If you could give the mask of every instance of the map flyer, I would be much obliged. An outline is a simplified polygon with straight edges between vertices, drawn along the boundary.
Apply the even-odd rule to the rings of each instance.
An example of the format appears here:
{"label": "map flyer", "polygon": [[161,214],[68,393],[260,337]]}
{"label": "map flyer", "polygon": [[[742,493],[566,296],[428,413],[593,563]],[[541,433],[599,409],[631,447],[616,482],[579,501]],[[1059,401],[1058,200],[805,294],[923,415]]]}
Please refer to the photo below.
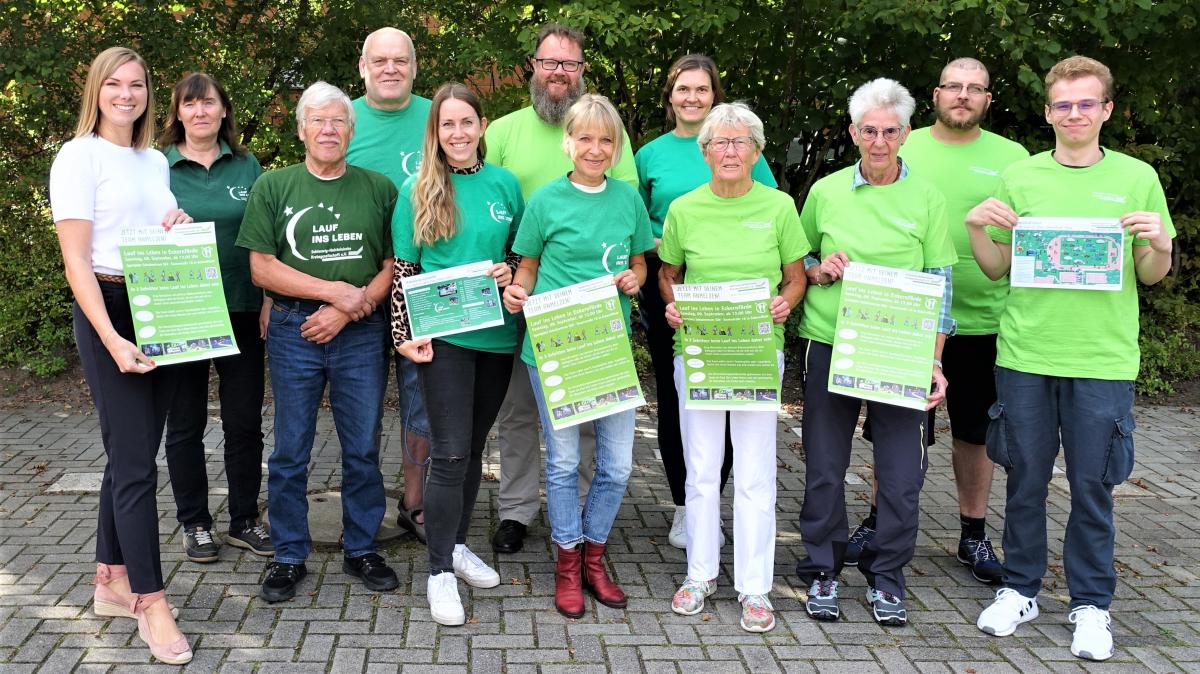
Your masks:
{"label": "map flyer", "polygon": [[681,336],[686,387],[685,408],[721,410],[779,410],[780,380],[773,330],[774,326],[769,309],[771,294],[767,278],[722,283],[673,285],[676,306],[684,321],[678,331]]}
{"label": "map flyer", "polygon": [[916,409],[924,409],[932,380],[933,358],[945,279],[938,275],[851,262],[842,280],[841,299],[836,322],[828,390],[834,393]]}
{"label": "map flyer", "polygon": [[555,290],[530,296],[524,310],[542,392],[555,431],[646,404],[634,365],[631,345],[617,292],[610,275]]}
{"label": "map flyer", "polygon": [[129,228],[122,231],[120,250],[138,348],[159,365],[194,361],[238,354],[239,350],[233,335],[224,294],[216,244],[214,222],[195,222],[176,225],[168,232],[160,227]]}
{"label": "map flyer", "polygon": [[432,338],[502,325],[504,321],[503,310],[495,279],[486,273],[495,265],[489,260],[447,268],[401,279],[413,339]]}
{"label": "map flyer", "polygon": [[1044,217],[1025,217],[1019,219],[1012,238],[1012,261],[1010,273],[1011,285],[1017,287],[1114,291],[1120,290],[1123,282],[1124,250],[1124,231],[1118,219]]}

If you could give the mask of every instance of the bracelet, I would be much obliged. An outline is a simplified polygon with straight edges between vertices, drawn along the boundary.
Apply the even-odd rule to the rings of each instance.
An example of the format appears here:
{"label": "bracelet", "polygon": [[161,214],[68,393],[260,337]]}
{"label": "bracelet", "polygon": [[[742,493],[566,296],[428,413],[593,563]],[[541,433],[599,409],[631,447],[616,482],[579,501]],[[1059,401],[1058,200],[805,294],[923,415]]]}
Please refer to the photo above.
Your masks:
{"label": "bracelet", "polygon": [[944,368],[943,367],[943,365],[942,360],[934,358],[933,361],[934,365],[940,369]]}

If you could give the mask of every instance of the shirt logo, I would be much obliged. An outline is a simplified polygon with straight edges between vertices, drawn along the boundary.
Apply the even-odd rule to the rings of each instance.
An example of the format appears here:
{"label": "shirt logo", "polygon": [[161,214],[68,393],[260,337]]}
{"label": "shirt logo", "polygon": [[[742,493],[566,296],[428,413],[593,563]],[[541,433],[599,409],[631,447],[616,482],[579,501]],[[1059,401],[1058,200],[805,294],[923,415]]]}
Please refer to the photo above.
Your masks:
{"label": "shirt logo", "polygon": [[994,169],[978,166],[971,166],[970,169],[972,171],[980,174],[994,177],[999,175],[999,171]]}
{"label": "shirt logo", "polygon": [[407,176],[413,176],[418,172],[421,162],[422,156],[420,151],[406,152],[399,152],[401,163],[401,168]]}
{"label": "shirt logo", "polygon": [[1126,198],[1125,196],[1112,193],[1102,192],[1097,191],[1092,193],[1092,196],[1098,199],[1122,204],[1126,204]]}
{"label": "shirt logo", "polygon": [[603,252],[601,258],[602,265],[607,273],[614,274],[629,268],[629,249],[626,243],[623,241],[612,244],[602,243]]}
{"label": "shirt logo", "polygon": [[[320,202],[316,207],[308,206],[295,212],[291,206],[287,206],[284,211],[284,217],[290,216],[286,225],[285,236],[293,255],[300,260],[310,260],[326,262],[361,259],[364,248],[362,244],[363,236],[362,232],[339,231],[340,213],[336,213],[332,204],[327,206]],[[357,249],[351,249],[355,242],[359,244]],[[303,227],[298,227],[302,219],[305,221]],[[300,249],[306,249],[307,255],[303,254]],[[300,237],[296,234],[300,228]]]}
{"label": "shirt logo", "polygon": [[242,186],[231,186],[227,185],[226,188],[231,199],[239,201],[247,201],[249,188]]}
{"label": "shirt logo", "polygon": [[494,201],[487,201],[490,216],[495,222],[503,224],[512,224],[513,218],[503,203]]}
{"label": "shirt logo", "polygon": [[892,220],[892,222],[899,227],[910,230],[915,230],[917,227],[916,223],[911,222],[897,219]]}
{"label": "shirt logo", "polygon": [[743,227],[750,229],[771,229],[772,223],[768,221],[745,221],[741,223]]}

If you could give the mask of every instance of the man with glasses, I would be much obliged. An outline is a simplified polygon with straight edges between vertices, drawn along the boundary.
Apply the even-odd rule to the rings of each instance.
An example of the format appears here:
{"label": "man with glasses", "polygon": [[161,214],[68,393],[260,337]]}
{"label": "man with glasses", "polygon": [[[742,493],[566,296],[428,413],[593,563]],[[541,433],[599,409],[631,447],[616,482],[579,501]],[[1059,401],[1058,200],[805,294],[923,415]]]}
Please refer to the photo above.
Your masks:
{"label": "man with glasses", "polygon": [[[548,24],[539,31],[534,55],[530,59],[530,105],[495,120],[486,129],[487,161],[506,168],[516,176],[526,199],[536,190],[570,171],[574,165],[563,149],[563,120],[567,111],[584,93],[584,37],[578,30],[557,24]],[[498,510],[501,522],[491,541],[496,552],[513,553],[522,548],[528,525],[539,512],[540,459],[537,409],[528,376],[519,368],[514,368],[504,403],[498,418],[501,470]],[[590,480],[595,442],[591,423],[581,428],[580,494],[585,496]],[[621,155],[608,175],[637,187],[638,181],[631,144],[626,133]]]}
{"label": "man with glasses", "polygon": [[[358,67],[366,93],[353,101],[358,126],[347,152],[347,163],[386,174],[398,189],[410,176],[416,174],[420,164],[425,127],[431,106],[431,100],[412,93],[417,67],[414,45],[409,35],[393,27],[384,27],[373,32],[364,40]],[[405,358],[394,358],[400,410],[404,489],[397,524],[412,532],[422,544],[425,540],[423,511],[423,471],[429,451],[430,434],[423,394],[418,382],[416,365]]]}
{"label": "man with glasses", "polygon": [[969,211],[966,218],[972,251],[981,268],[990,278],[1001,279],[1010,271],[1013,230],[1020,217],[1066,217],[1119,220],[1123,229],[1121,289],[1115,291],[1012,287],[1000,319],[996,375],[997,403],[992,407],[987,454],[1007,471],[1004,582],[993,603],[981,612],[976,625],[986,633],[1004,637],[1038,615],[1037,597],[1047,565],[1046,498],[1061,440],[1072,502],[1063,545],[1063,561],[1070,598],[1068,619],[1075,624],[1071,652],[1079,658],[1102,661],[1114,655],[1109,609],[1116,586],[1112,489],[1130,476],[1134,463],[1132,403],[1139,363],[1137,282],[1154,285],[1171,270],[1174,231],[1161,182],[1150,165],[1100,145],[1098,135],[1113,111],[1113,78],[1105,64],[1076,55],[1054,65],[1046,76],[1045,118],[1055,134],[1055,148],[1014,164],[1003,172],[993,196]]}
{"label": "man with glasses", "polygon": [[[953,269],[955,334],[945,344],[942,360],[947,380],[959,383],[947,389],[946,403],[952,434],[952,462],[958,494],[961,526],[957,557],[981,583],[999,583],[1003,571],[986,532],[986,516],[994,464],[987,458],[984,444],[989,420],[988,409],[996,399],[993,374],[1000,314],[1008,291],[1007,282],[988,279],[973,258],[964,221],[967,212],[994,192],[1002,169],[1030,155],[1021,145],[979,127],[992,101],[987,68],[974,58],[957,58],[946,65],[932,96],[936,118],[934,125],[912,131],[904,145],[901,157],[911,172],[938,187],[947,200],[948,227],[959,258]],[[846,550],[846,565],[856,565],[864,547],[870,544],[876,529],[877,511],[873,503],[871,514],[851,533]],[[933,445],[934,412],[929,411],[928,444]],[[864,425],[864,439],[873,439],[870,417]]]}

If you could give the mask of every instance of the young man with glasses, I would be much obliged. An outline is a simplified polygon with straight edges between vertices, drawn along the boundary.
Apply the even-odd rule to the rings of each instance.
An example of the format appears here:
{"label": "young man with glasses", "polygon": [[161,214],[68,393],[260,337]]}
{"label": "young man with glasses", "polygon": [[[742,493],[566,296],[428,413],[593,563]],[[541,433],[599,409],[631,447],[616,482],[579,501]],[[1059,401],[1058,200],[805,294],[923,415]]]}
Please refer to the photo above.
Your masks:
{"label": "young man with glasses", "polygon": [[1112,489],[1130,476],[1134,463],[1132,403],[1139,364],[1137,282],[1154,285],[1171,270],[1174,230],[1159,177],[1149,164],[1099,145],[1100,130],[1113,112],[1113,79],[1108,67],[1088,57],[1074,56],[1057,63],[1047,74],[1045,117],[1055,133],[1055,148],[1014,164],[1003,172],[994,195],[971,210],[966,219],[973,254],[989,278],[1002,279],[1010,270],[1012,231],[1020,217],[1071,217],[1119,220],[1124,230],[1121,289],[1115,291],[1012,287],[1000,319],[996,375],[997,401],[991,410],[986,451],[1007,473],[1004,582],[993,603],[980,614],[976,625],[986,633],[1004,637],[1038,615],[1037,597],[1047,565],[1046,498],[1061,438],[1072,505],[1062,551],[1069,595],[1069,620],[1075,625],[1071,653],[1083,659],[1104,660],[1114,655],[1109,609],[1116,586]]}

